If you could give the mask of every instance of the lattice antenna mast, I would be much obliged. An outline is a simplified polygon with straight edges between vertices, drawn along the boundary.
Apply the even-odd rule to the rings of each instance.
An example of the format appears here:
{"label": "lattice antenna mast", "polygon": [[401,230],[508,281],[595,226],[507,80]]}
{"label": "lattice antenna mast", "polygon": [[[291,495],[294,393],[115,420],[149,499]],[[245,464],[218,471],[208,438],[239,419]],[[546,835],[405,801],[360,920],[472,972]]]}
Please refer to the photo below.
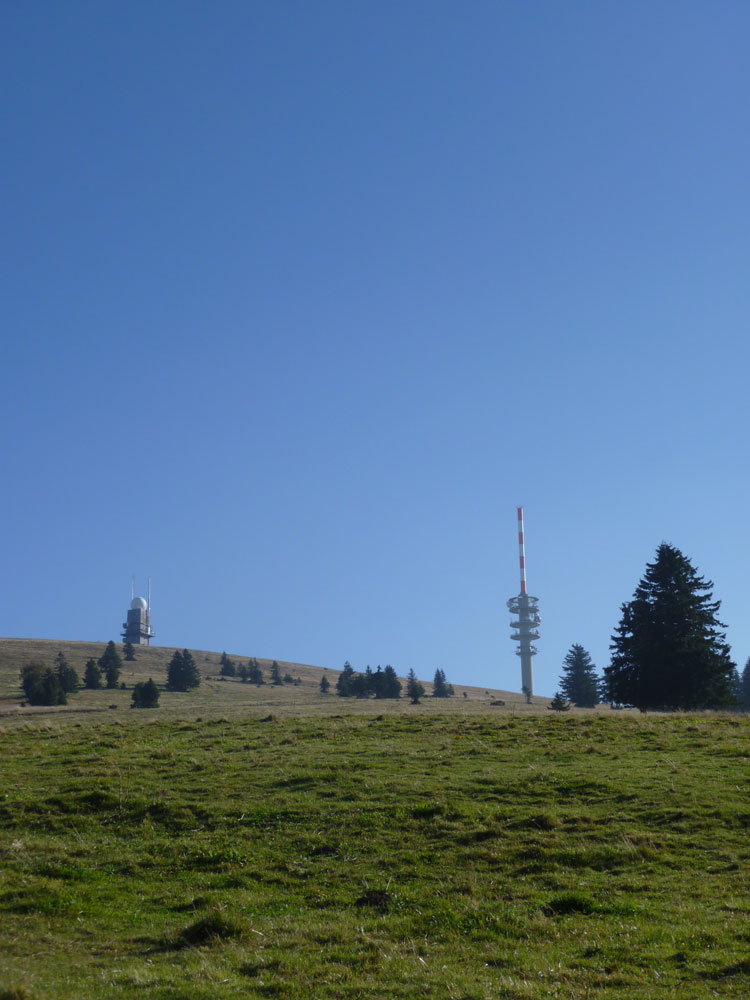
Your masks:
{"label": "lattice antenna mast", "polygon": [[517,620],[512,620],[510,624],[514,632],[511,636],[512,640],[520,644],[516,652],[521,659],[522,679],[522,689],[528,696],[533,696],[533,657],[537,651],[533,643],[539,636],[540,617],[538,607],[538,598],[528,595],[526,583],[526,567],[523,507],[517,507],[520,580],[520,594],[507,602],[508,608]]}

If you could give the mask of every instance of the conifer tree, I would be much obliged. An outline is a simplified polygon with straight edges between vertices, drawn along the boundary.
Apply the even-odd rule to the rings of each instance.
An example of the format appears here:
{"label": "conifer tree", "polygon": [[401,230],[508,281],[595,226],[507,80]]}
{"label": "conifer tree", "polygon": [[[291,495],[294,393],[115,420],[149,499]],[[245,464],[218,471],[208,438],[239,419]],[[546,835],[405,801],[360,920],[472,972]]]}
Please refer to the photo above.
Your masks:
{"label": "conifer tree", "polygon": [[160,691],[151,677],[147,682],[140,682],[135,684],[131,698],[133,708],[154,708],[158,706]]}
{"label": "conifer tree", "polygon": [[350,663],[346,661],[337,681],[336,686],[337,695],[341,697],[348,697],[352,695],[352,684],[354,676],[354,671]]}
{"label": "conifer tree", "polygon": [[573,644],[563,662],[563,674],[560,679],[560,693],[578,707],[594,707],[599,702],[598,680],[595,667],[588,652],[579,644]]}
{"label": "conifer tree", "polygon": [[122,662],[114,642],[110,640],[102,656],[97,663],[106,679],[106,687],[112,689],[118,687],[118,681],[122,666]]}
{"label": "conifer tree", "polygon": [[283,685],[283,679],[281,673],[280,667],[277,661],[273,660],[271,665],[270,672],[272,683],[277,686]]}
{"label": "conifer tree", "polygon": [[220,659],[221,666],[220,675],[225,676],[232,677],[236,676],[236,668],[234,662],[227,656],[226,652],[223,652]]}
{"label": "conifer tree", "polygon": [[712,600],[711,589],[713,584],[700,576],[687,558],[673,546],[664,543],[658,547],[654,563],[649,563],[631,601],[623,604],[621,621],[611,641],[612,661],[605,671],[608,695],[615,702],[632,705],[642,709],[693,709],[722,707],[731,703],[730,679],[734,666],[722,630],[726,627],[716,618],[721,602]]}
{"label": "conifer tree", "polygon": [[410,669],[407,679],[407,695],[411,700],[411,704],[418,704],[421,698],[425,693],[424,687],[416,677],[414,670]]}
{"label": "conifer tree", "polygon": [[330,688],[330,683],[325,673],[321,678],[319,686],[320,692],[322,694],[327,694]]}
{"label": "conifer tree", "polygon": [[569,710],[570,706],[569,702],[565,698],[562,693],[558,690],[548,706],[549,709],[560,712]]}
{"label": "conifer tree", "polygon": [[86,661],[84,676],[84,686],[88,689],[99,689],[102,685],[102,676],[101,671],[96,661],[92,657]]}
{"label": "conifer tree", "polygon": [[167,670],[167,689],[171,691],[186,692],[200,685],[200,674],[190,651],[186,649],[181,651],[175,650]]}
{"label": "conifer tree", "polygon": [[387,699],[396,699],[400,698],[402,687],[395,670],[391,665],[386,665],[383,671],[383,679],[381,685],[381,693],[376,693],[376,697]]}
{"label": "conifer tree", "polygon": [[123,657],[126,662],[131,662],[135,661],[135,650],[133,644],[129,640],[123,643]]}
{"label": "conifer tree", "polygon": [[448,698],[454,696],[454,690],[452,685],[447,684],[445,672],[441,669],[437,669],[434,675],[432,696],[436,698]]}
{"label": "conifer tree", "polygon": [[79,678],[77,673],[74,668],[69,665],[63,652],[59,651],[55,660],[55,671],[62,690],[67,693],[74,693],[78,690],[79,684]]}
{"label": "conifer tree", "polygon": [[259,665],[257,658],[252,658],[248,664],[248,681],[259,686],[265,683],[262,670]]}
{"label": "conifer tree", "polygon": [[57,672],[38,662],[33,662],[24,666],[21,671],[21,685],[28,700],[31,705],[42,705],[46,706],[63,705],[67,703],[66,694],[60,683]]}

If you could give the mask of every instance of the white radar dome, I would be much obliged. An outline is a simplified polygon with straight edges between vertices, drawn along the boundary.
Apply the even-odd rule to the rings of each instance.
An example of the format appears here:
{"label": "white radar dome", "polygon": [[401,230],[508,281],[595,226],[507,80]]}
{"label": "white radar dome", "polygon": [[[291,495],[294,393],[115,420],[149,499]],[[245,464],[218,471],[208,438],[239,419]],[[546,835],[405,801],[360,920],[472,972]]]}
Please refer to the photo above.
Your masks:
{"label": "white radar dome", "polygon": [[145,599],[141,597],[135,597],[131,602],[130,606],[131,610],[147,610],[147,603]]}

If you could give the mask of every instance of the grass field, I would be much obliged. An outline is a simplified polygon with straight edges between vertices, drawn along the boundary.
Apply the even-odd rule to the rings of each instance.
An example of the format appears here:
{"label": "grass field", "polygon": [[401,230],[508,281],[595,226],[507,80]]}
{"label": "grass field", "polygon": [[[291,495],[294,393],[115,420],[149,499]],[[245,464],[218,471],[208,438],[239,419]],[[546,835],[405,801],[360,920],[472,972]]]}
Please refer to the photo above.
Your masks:
{"label": "grass field", "polygon": [[[149,996],[161,1000],[220,1000],[231,997],[420,998],[747,997],[750,993],[750,844],[749,719],[745,716],[653,716],[490,709],[479,698],[416,706],[324,698],[288,686],[278,712],[247,704],[224,717],[205,712],[212,699],[202,690],[163,710],[5,715],[0,728],[0,1000]],[[248,686],[215,682],[227,704],[226,690]]]}

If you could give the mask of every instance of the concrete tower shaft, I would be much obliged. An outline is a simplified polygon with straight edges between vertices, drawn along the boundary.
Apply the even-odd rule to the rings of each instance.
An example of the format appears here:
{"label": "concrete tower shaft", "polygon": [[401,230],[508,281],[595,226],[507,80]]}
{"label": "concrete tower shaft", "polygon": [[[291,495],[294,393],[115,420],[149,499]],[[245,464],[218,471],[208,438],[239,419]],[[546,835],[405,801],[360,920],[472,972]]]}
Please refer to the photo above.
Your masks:
{"label": "concrete tower shaft", "polygon": [[520,594],[508,600],[507,607],[516,618],[510,622],[513,632],[511,640],[520,643],[516,653],[521,658],[522,678],[522,688],[528,695],[533,695],[533,657],[537,651],[534,642],[539,636],[540,615],[538,608],[538,599],[527,594],[523,507],[517,507],[520,580]]}

